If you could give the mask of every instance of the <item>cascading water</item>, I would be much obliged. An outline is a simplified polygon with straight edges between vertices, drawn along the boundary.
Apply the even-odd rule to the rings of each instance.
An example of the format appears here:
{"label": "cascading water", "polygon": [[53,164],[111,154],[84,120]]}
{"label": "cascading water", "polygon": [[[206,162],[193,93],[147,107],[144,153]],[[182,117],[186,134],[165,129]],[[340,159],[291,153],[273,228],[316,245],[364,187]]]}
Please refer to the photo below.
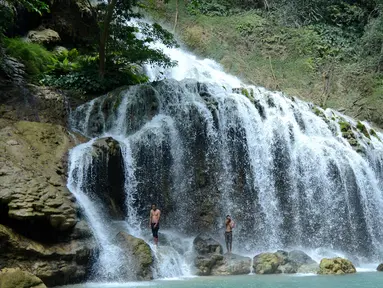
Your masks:
{"label": "cascading water", "polygon": [[[322,249],[328,251],[341,251],[347,255],[367,261],[377,261],[382,259],[383,232],[380,228],[383,218],[383,134],[372,131],[368,123],[362,123],[369,134],[359,132],[354,120],[329,109],[324,111],[300,100],[253,86],[246,86],[238,79],[224,73],[216,63],[210,60],[201,60],[179,49],[168,49],[159,45],[174,60],[178,61],[178,67],[163,71],[159,68],[146,67],[147,73],[153,81],[164,77],[168,79],[134,87],[98,98],[77,108],[72,114],[71,124],[73,129],[92,138],[90,142],[78,146],[70,153],[70,169],[68,186],[83,207],[101,247],[99,262],[102,276],[110,274],[109,267],[119,265],[118,249],[108,238],[108,215],[101,214],[103,203],[93,198],[86,181],[92,181],[87,172],[92,164],[92,146],[97,139],[109,136],[117,140],[121,147],[125,199],[124,208],[127,231],[150,242],[150,236],[142,228],[147,226],[148,208],[152,202],[157,202],[163,214],[161,225],[192,237],[200,231],[218,232],[223,228],[223,216],[230,213],[237,222],[235,234],[235,249],[246,254],[280,248]],[[157,277],[174,277],[190,273],[191,238],[177,238],[172,231],[161,235],[169,241],[155,253]]]}

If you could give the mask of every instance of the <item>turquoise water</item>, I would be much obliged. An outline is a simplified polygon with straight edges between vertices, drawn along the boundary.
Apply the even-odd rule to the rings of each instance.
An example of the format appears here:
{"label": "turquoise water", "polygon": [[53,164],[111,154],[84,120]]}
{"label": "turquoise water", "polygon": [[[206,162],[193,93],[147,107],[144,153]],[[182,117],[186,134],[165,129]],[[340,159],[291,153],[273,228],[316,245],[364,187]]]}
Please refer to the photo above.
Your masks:
{"label": "turquoise water", "polygon": [[304,275],[254,275],[238,276],[216,277],[200,277],[178,280],[159,280],[148,282],[114,283],[108,283],[104,284],[98,283],[90,283],[77,285],[65,286],[65,288],[118,288],[145,287],[168,288],[257,288],[383,288],[383,273],[373,272],[371,273],[357,273],[352,275],[330,276]]}

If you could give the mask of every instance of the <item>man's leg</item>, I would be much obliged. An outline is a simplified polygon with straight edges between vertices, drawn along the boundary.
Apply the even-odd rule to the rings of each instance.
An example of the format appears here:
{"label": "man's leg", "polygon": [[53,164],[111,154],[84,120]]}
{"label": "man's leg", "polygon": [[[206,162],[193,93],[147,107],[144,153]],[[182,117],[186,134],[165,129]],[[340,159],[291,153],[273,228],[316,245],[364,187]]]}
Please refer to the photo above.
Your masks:
{"label": "man's leg", "polygon": [[158,236],[159,224],[157,223],[156,227],[154,229],[154,241],[155,245],[158,245]]}
{"label": "man's leg", "polygon": [[229,243],[228,234],[229,233],[225,232],[225,241],[228,254],[229,252]]}
{"label": "man's leg", "polygon": [[232,249],[232,232],[230,232],[229,235],[229,242],[230,248],[229,253],[231,253]]}

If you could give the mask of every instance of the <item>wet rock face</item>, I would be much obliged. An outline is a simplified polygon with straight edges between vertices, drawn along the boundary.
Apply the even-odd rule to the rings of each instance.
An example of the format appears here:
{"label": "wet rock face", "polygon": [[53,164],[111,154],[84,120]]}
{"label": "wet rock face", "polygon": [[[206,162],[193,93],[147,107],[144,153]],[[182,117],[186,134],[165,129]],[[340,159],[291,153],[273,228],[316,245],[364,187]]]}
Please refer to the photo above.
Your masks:
{"label": "wet rock face", "polygon": [[30,273],[16,268],[5,268],[0,271],[0,287],[3,288],[46,288],[46,287],[42,280]]}
{"label": "wet rock face", "polygon": [[121,272],[123,279],[132,280],[128,276],[133,276],[137,280],[149,280],[153,279],[153,275],[151,267],[153,263],[153,257],[149,246],[143,239],[137,238],[124,232],[119,232],[116,237],[115,242],[123,249],[126,254],[128,265],[124,266]]}
{"label": "wet rock face", "polygon": [[376,271],[383,272],[383,263],[382,263],[378,265],[377,269],[378,270]]}
{"label": "wet rock face", "polygon": [[120,145],[117,141],[110,137],[108,138],[103,138],[96,141],[93,145],[94,150],[93,163],[88,172],[91,177],[86,190],[90,193],[95,193],[108,208],[108,211],[113,218],[124,219],[124,215],[126,215],[125,198],[126,194],[124,190],[124,163]]}
{"label": "wet rock face", "polygon": [[356,270],[352,262],[348,260],[343,258],[338,257],[336,258],[328,259],[326,258],[322,259],[319,266],[319,270],[318,274],[335,274],[339,275],[344,274],[356,273]]}

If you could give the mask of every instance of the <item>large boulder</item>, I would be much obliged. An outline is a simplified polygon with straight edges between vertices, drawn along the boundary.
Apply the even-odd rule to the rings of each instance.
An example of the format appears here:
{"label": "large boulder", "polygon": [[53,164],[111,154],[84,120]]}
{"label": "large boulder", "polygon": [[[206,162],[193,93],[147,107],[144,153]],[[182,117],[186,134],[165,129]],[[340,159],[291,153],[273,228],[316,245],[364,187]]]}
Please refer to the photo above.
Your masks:
{"label": "large boulder", "polygon": [[342,257],[339,257],[330,259],[326,258],[322,259],[319,266],[319,270],[318,274],[343,274],[356,273],[356,270],[352,262],[347,259],[341,258]]}
{"label": "large boulder", "polygon": [[383,272],[383,263],[382,263],[378,265],[377,270],[378,271]]}
{"label": "large boulder", "polygon": [[46,287],[42,280],[30,273],[17,268],[5,268],[0,271],[0,287],[3,288],[46,288]]}
{"label": "large boulder", "polygon": [[[43,280],[47,285],[52,286],[67,284],[85,280],[91,268],[93,255],[97,253],[95,241],[91,236],[90,232],[79,234],[77,236],[68,238],[63,242],[52,244],[45,244],[34,241],[17,233],[14,230],[0,224],[0,267],[19,267],[32,273]],[[86,229],[84,226],[78,229]]]}
{"label": "large boulder", "polygon": [[107,210],[112,217],[118,219],[124,219],[126,209],[125,205],[126,199],[126,193],[124,189],[125,182],[124,163],[122,152],[119,142],[112,138],[108,137],[99,139],[92,144],[93,150],[93,161],[92,166],[89,167],[89,174],[94,175],[87,188],[92,194],[96,194],[107,207]]}
{"label": "large boulder", "polygon": [[193,240],[194,249],[197,255],[194,261],[195,266],[197,270],[196,274],[201,276],[214,275],[235,275],[250,274],[251,258],[238,255],[234,254],[228,254],[222,255],[223,251],[222,246],[210,235],[206,233],[201,233]]}
{"label": "large boulder", "polygon": [[297,273],[303,273],[305,274],[310,273],[317,274],[319,271],[319,264],[315,262],[311,264],[304,264],[298,267]]}
{"label": "large boulder", "polygon": [[249,274],[251,271],[251,259],[250,257],[246,257],[234,254],[226,254],[224,255],[223,255],[222,259],[218,259],[212,267],[211,270],[211,275],[215,275],[219,276],[224,275],[240,275]]}
{"label": "large boulder", "polygon": [[219,242],[215,240],[212,236],[206,233],[201,233],[194,239],[193,243],[194,249],[199,255],[214,254],[221,254],[223,253],[223,249]]}
{"label": "large boulder", "polygon": [[[124,232],[119,232],[116,237],[116,242],[127,254],[129,266],[127,264],[125,268],[128,271],[121,271],[124,277],[127,275],[132,276],[136,278],[136,280],[149,280],[153,279],[152,269],[153,259],[150,247],[143,239],[137,238]],[[132,271],[134,275],[131,275]]]}
{"label": "large boulder", "polygon": [[214,267],[222,265],[224,258],[222,254],[223,250],[221,245],[209,234],[205,233],[201,233],[194,239],[193,244],[194,249],[197,255],[194,261],[194,264],[197,269],[196,275],[204,276],[211,275]]}
{"label": "large boulder", "polygon": [[288,261],[291,262],[291,261],[294,262],[299,266],[304,265],[314,264],[316,263],[312,258],[302,251],[298,250],[293,250],[288,253]]}
{"label": "large boulder", "polygon": [[276,253],[262,253],[258,255],[256,255],[253,259],[253,267],[256,274],[276,274],[281,273],[283,272],[279,269],[279,266],[285,264],[285,259]]}
{"label": "large boulder", "polygon": [[28,32],[27,37],[28,41],[32,42],[33,43],[41,44],[47,46],[53,46],[60,42],[61,40],[59,34],[55,31],[51,29],[46,29],[42,28],[39,30],[32,30]]}
{"label": "large boulder", "polygon": [[293,250],[289,252],[279,250],[274,253],[262,253],[254,257],[253,262],[253,266],[255,273],[260,274],[275,274],[284,273],[288,274],[295,273],[316,273],[318,270],[318,265],[313,259],[303,252],[298,250]]}
{"label": "large boulder", "polygon": [[196,268],[197,269],[196,274],[200,276],[207,276],[212,275],[212,270],[215,266],[219,266],[223,263],[224,256],[220,254],[213,254],[209,255],[197,255],[194,261],[194,264]]}

